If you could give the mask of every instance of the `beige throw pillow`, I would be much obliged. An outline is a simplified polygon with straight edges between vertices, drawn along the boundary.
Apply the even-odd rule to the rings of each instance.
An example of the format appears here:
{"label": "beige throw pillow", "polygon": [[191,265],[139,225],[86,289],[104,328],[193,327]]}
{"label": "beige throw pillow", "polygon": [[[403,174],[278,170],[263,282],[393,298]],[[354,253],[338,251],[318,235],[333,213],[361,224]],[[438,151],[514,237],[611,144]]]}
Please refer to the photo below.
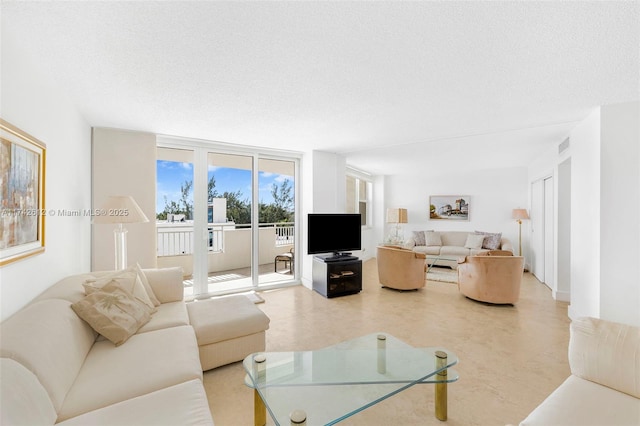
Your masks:
{"label": "beige throw pillow", "polygon": [[116,282],[112,280],[101,288],[94,291],[79,302],[73,303],[71,307],[77,315],[85,321],[97,332],[118,346],[124,343],[144,325],[151,319],[151,309],[144,303],[140,301]]}
{"label": "beige throw pillow", "polygon": [[436,232],[424,232],[425,236],[426,247],[427,246],[442,246],[442,243],[440,233]]}
{"label": "beige throw pillow", "polygon": [[115,283],[131,294],[137,299],[148,306],[151,309],[152,313],[156,312],[155,304],[152,302],[134,266],[130,268],[112,273],[95,279],[86,280],[83,285],[85,289],[86,294],[89,295],[110,283]]}
{"label": "beige throw pillow", "polygon": [[135,269],[146,291],[149,298],[155,307],[159,306],[161,303],[157,298],[154,292],[147,279],[146,275],[138,263],[136,263]]}
{"label": "beige throw pillow", "polygon": [[481,234],[468,234],[467,239],[465,244],[465,248],[472,249],[478,249],[482,248],[482,246],[485,236]]}

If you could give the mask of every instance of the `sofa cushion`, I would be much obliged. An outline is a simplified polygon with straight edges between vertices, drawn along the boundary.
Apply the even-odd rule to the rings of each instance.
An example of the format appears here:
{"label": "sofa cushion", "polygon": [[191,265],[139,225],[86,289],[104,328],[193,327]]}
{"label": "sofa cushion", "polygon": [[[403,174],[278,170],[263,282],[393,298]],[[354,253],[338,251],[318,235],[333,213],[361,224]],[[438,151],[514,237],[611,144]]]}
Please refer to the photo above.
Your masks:
{"label": "sofa cushion", "polygon": [[72,309],[97,332],[118,346],[124,343],[144,325],[151,319],[151,308],[146,304],[142,302],[126,290],[116,281],[110,281],[101,288],[92,290],[92,292],[82,300],[71,305]]}
{"label": "sofa cushion", "polygon": [[0,348],[0,356],[13,359],[23,365],[36,376],[51,398],[54,408],[58,411],[83,364],[95,340],[95,333],[88,324],[77,316],[71,308],[71,302],[60,299],[46,299],[31,304],[20,310],[0,324],[0,333],[2,340]]}
{"label": "sofa cushion", "polygon": [[570,328],[569,361],[572,374],[587,380],[592,381],[630,395],[636,398],[640,398],[640,327],[623,324],[591,318],[578,318],[572,321]]}
{"label": "sofa cushion", "polygon": [[34,374],[17,362],[8,358],[0,358],[0,408],[0,425],[22,425],[26,426],[37,425],[51,425],[55,423],[57,415],[47,392]]}
{"label": "sofa cushion", "polygon": [[122,425],[151,426],[161,425],[172,426],[178,425],[187,426],[213,425],[213,420],[209,409],[207,397],[201,380],[194,379],[99,409],[70,419],[59,423],[60,426],[105,426]]}
{"label": "sofa cushion", "polygon": [[160,304],[156,309],[158,310],[151,316],[151,320],[140,328],[136,333],[142,333],[166,328],[180,326],[189,325],[189,319],[186,304],[182,302],[173,302]]}
{"label": "sofa cushion", "polygon": [[440,250],[440,255],[447,257],[463,257],[469,255],[470,250],[464,247],[460,246],[442,246]]}
{"label": "sofa cushion", "polygon": [[202,379],[202,374],[195,335],[192,326],[180,326],[133,335],[124,345],[114,346],[110,341],[97,341],[89,353],[62,407],[58,412],[60,421],[100,408],[194,379]]}
{"label": "sofa cushion", "polygon": [[67,300],[73,303],[83,299],[86,295],[86,293],[83,284],[86,280],[96,278],[95,274],[78,274],[65,277],[48,288],[33,300],[36,301],[57,298]]}
{"label": "sofa cushion", "polygon": [[141,277],[138,273],[135,266],[122,271],[117,271],[98,278],[87,280],[83,285],[87,295],[89,295],[110,283],[115,283],[120,287],[124,289],[132,295],[138,300],[145,304],[153,311],[155,311],[155,305],[151,300],[142,282]]}
{"label": "sofa cushion", "polygon": [[[591,426],[614,425],[638,425],[640,413],[640,400],[609,388],[572,375],[547,397],[526,419],[521,422],[519,426]],[[599,407],[591,410],[587,407]]]}
{"label": "sofa cushion", "polygon": [[427,255],[438,255],[440,252],[441,247],[439,246],[414,246],[412,250],[417,253],[419,253]]}
{"label": "sofa cushion", "polygon": [[170,267],[172,268],[149,269],[142,269],[155,295],[159,302],[164,303],[174,302],[184,300],[183,270],[179,267]]}
{"label": "sofa cushion", "polygon": [[442,242],[441,237],[439,232],[425,232],[425,245],[428,246],[442,246]]}

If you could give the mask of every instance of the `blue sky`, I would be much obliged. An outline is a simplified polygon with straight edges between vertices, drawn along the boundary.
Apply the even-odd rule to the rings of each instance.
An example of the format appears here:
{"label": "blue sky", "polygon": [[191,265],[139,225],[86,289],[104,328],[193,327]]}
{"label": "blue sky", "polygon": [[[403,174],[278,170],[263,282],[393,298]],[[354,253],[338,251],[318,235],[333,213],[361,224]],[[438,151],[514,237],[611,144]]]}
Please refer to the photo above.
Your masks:
{"label": "blue sky", "polygon": [[[180,187],[184,182],[193,180],[193,165],[189,163],[157,160],[157,188],[156,213],[163,212],[165,204],[165,195],[168,201],[174,200],[178,201],[181,196]],[[243,198],[251,200],[251,171],[247,170],[217,167],[209,166],[208,177],[214,176],[218,193],[242,191]],[[280,185],[285,179],[289,179],[293,187],[293,177],[284,175],[264,172],[259,172],[259,200],[268,204],[272,202],[271,189],[273,183]]]}

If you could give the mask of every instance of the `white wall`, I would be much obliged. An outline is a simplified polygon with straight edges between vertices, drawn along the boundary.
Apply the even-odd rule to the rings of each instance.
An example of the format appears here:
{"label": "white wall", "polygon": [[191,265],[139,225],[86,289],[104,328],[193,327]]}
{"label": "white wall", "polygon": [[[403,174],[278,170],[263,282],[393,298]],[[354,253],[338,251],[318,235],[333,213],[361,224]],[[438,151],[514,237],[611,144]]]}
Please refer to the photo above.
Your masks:
{"label": "white wall", "polygon": [[[518,224],[512,218],[512,209],[517,208],[527,208],[528,180],[527,168],[507,168],[500,169],[450,173],[446,175],[409,174],[398,176],[385,176],[383,193],[385,198],[384,208],[406,208],[408,212],[408,223],[403,227],[405,239],[411,236],[412,231],[435,230],[500,232],[511,241],[516,251],[518,246]],[[468,221],[429,220],[429,199],[430,195],[469,195],[470,212]],[[523,253],[527,257],[527,221],[522,223]],[[387,226],[383,213],[378,225],[387,235]]]}
{"label": "white wall", "polygon": [[[53,82],[49,81],[45,70],[39,69],[16,49],[9,36],[2,33],[1,56],[0,116],[10,123],[40,140],[46,144],[45,207],[56,212],[60,210],[83,211],[91,208],[90,189],[90,168],[91,128],[65,95],[59,92]],[[89,271],[90,260],[90,216],[61,216],[56,214],[45,218],[45,253],[9,264],[0,269],[0,319],[5,319],[59,279],[71,274]]]}
{"label": "white wall", "polygon": [[313,151],[304,154],[302,162],[303,178],[303,192],[302,199],[303,211],[302,242],[303,246],[300,252],[304,253],[301,262],[302,269],[301,280],[306,287],[312,288],[312,256],[307,254],[307,214],[312,213],[341,213],[346,211],[346,162],[344,157],[331,153],[320,151]]}
{"label": "white wall", "polygon": [[572,204],[571,221],[571,304],[569,310],[569,317],[590,316],[629,324],[640,325],[640,262],[640,240],[636,236],[640,235],[640,174],[640,131],[639,126],[640,102],[601,106],[583,120],[571,133],[571,200]]}
{"label": "white wall", "polygon": [[599,107],[573,129],[570,137],[572,161],[571,176],[572,185],[571,198],[572,211],[571,216],[571,303],[569,309],[569,317],[574,318],[580,316],[600,317],[599,305],[600,249],[600,114]]}
{"label": "white wall", "polygon": [[640,187],[637,182],[640,171],[640,163],[637,156],[640,151],[640,102],[618,104],[601,106],[601,148],[600,165],[601,169],[600,194],[601,198],[600,211],[601,266],[600,273],[600,314],[602,318],[624,323],[640,325],[640,265],[637,261],[640,255],[640,240],[632,237],[638,235],[640,228]]}

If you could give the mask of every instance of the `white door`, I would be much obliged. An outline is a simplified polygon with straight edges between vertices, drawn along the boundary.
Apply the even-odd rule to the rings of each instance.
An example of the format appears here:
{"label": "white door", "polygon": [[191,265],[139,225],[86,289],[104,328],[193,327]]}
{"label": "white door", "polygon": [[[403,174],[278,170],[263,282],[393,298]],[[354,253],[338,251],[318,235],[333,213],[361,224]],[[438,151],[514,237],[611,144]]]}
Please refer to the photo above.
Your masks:
{"label": "white door", "polygon": [[550,288],[555,290],[554,275],[554,254],[554,187],[553,178],[549,177],[544,180],[544,278],[543,282]]}
{"label": "white door", "polygon": [[544,180],[539,180],[532,183],[531,192],[531,203],[530,224],[531,236],[530,240],[531,248],[531,271],[536,278],[541,282],[545,282],[544,250]]}

